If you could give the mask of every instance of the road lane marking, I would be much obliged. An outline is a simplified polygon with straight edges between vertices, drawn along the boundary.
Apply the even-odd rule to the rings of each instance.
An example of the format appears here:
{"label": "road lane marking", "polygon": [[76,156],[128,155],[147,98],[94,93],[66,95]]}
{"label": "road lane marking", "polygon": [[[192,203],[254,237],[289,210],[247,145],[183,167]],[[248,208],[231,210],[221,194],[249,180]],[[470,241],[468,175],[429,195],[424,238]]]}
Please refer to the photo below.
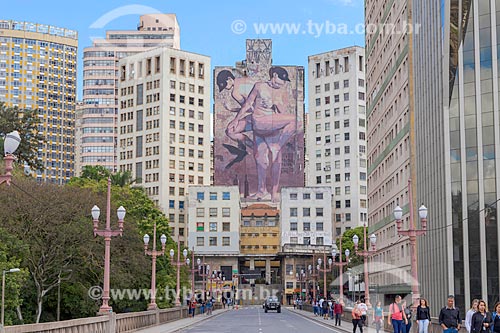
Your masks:
{"label": "road lane marking", "polygon": [[316,320],[311,319],[296,313],[292,311],[288,311],[287,309],[288,312],[292,313],[297,316],[307,320],[319,326],[321,326],[330,330],[334,332],[344,332],[335,329],[330,326],[326,325],[316,321]]}

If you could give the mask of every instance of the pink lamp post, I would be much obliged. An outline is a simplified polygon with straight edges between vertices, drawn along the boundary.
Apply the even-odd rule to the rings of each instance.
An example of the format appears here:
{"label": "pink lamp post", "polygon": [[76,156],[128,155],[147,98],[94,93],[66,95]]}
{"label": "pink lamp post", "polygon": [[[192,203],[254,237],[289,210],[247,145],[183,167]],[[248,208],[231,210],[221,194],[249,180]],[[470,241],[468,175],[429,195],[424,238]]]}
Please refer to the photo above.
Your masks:
{"label": "pink lamp post", "polygon": [[106,224],[106,228],[102,230],[98,230],[100,210],[96,205],[92,208],[93,225],[94,237],[99,236],[104,237],[105,243],[105,251],[104,274],[103,294],[102,298],[103,302],[99,310],[100,314],[112,313],[112,308],[109,304],[110,295],[109,297],[110,289],[109,283],[110,277],[110,245],[111,237],[122,236],[124,219],[126,212],[125,208],[121,205],[117,210],[118,224],[119,230],[111,230],[110,222],[111,218],[111,178],[108,178],[107,197]]}
{"label": "pink lamp post", "polygon": [[[308,265],[309,276],[313,279],[313,300],[316,300],[316,283],[319,273],[316,273],[313,266],[312,265]],[[319,269],[319,265],[318,266],[317,264],[316,269]],[[314,260],[313,258],[313,262],[314,264]]]}
{"label": "pink lamp post", "polygon": [[202,277],[203,281],[203,300],[206,301],[206,279],[210,274],[210,265],[206,264],[205,261],[205,257],[203,257],[203,261],[199,258],[197,259],[198,271],[199,276]]}
{"label": "pink lamp post", "polygon": [[7,134],[4,141],[4,151],[5,155],[4,159],[5,163],[5,174],[0,176],[0,184],[5,183],[9,186],[12,178],[13,162],[15,158],[13,154],[17,149],[19,145],[21,140],[18,131],[14,131]]}
{"label": "pink lamp post", "polygon": [[[340,286],[339,290],[340,296],[340,303],[343,304],[343,296],[344,298],[343,289],[343,266],[347,265],[349,262],[349,257],[350,253],[349,248],[345,250],[346,261],[344,262],[342,258],[342,238],[340,238],[340,253],[339,251],[340,258],[339,262],[335,262],[335,259],[332,265],[340,267],[339,268],[339,272]],[[336,258],[337,252],[337,247],[335,243],[332,249],[332,254],[333,258]]]}
{"label": "pink lamp post", "polygon": [[[318,263],[318,272],[323,272],[323,297],[328,300],[327,289],[326,273],[332,271],[332,266],[333,260],[329,257],[328,262],[329,267],[327,268],[326,266],[327,262],[326,257],[326,253],[324,250],[323,255],[323,260],[319,257],[317,261]],[[321,267],[323,263],[323,268],[321,268]]]}
{"label": "pink lamp post", "polygon": [[187,258],[186,261],[186,262],[189,267],[190,263],[192,265],[190,269],[188,270],[190,271],[192,280],[191,281],[191,289],[192,289],[191,293],[193,300],[195,297],[195,273],[198,272],[199,272],[199,268],[195,268],[195,265],[196,263],[194,259],[194,248],[193,246],[192,253],[192,259]]}
{"label": "pink lamp post", "polygon": [[367,307],[371,307],[369,299],[369,282],[368,261],[370,256],[376,252],[376,246],[375,248],[376,240],[376,235],[372,234],[370,237],[370,242],[373,250],[367,250],[367,244],[366,240],[367,227],[364,223],[364,251],[358,251],[359,236],[355,235],[353,237],[353,242],[355,246],[355,250],[356,254],[364,258],[364,272],[365,294],[365,299]]}
{"label": "pink lamp post", "polygon": [[401,207],[397,206],[394,210],[394,216],[396,221],[398,234],[404,236],[408,236],[410,241],[411,261],[411,271],[412,279],[411,283],[412,293],[412,308],[416,309],[417,308],[420,296],[418,280],[417,254],[416,247],[417,236],[425,235],[427,230],[427,216],[428,210],[423,204],[419,209],[419,215],[421,222],[421,229],[416,229],[413,217],[412,190],[411,192],[411,180],[408,180],[409,205],[410,221],[408,230],[401,230],[402,226],[402,219],[403,211]]}
{"label": "pink lamp post", "polygon": [[[181,261],[180,258],[180,243],[178,238],[177,243],[177,259],[175,262],[174,259],[175,252],[173,248],[169,252],[170,256],[172,265],[177,266],[177,278],[176,295],[175,306],[181,306],[180,299],[180,267],[184,265],[185,261]],[[184,249],[183,252],[184,260],[186,260],[188,253],[187,249]]]}
{"label": "pink lamp post", "polygon": [[163,234],[160,239],[162,246],[162,250],[157,252],[156,241],[156,221],[154,222],[153,239],[153,244],[152,251],[148,250],[148,245],[150,238],[148,234],[145,234],[143,238],[144,244],[145,255],[148,255],[152,257],[152,267],[151,290],[151,302],[148,306],[147,310],[154,310],[158,308],[156,301],[156,260],[157,256],[163,256],[165,253],[165,249],[167,237]]}

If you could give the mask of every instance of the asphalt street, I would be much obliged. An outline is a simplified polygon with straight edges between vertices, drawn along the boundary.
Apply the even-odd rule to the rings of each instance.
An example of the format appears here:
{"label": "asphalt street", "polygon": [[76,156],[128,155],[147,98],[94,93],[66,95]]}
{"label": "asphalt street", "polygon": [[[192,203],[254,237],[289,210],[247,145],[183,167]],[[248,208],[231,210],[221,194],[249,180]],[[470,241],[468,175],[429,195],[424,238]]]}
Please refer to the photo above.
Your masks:
{"label": "asphalt street", "polygon": [[270,311],[266,314],[261,307],[254,307],[246,308],[226,312],[212,319],[203,321],[195,326],[181,330],[182,333],[277,333],[310,332],[314,333],[339,332],[345,333],[334,329],[293,313],[283,307],[281,314],[274,311]]}

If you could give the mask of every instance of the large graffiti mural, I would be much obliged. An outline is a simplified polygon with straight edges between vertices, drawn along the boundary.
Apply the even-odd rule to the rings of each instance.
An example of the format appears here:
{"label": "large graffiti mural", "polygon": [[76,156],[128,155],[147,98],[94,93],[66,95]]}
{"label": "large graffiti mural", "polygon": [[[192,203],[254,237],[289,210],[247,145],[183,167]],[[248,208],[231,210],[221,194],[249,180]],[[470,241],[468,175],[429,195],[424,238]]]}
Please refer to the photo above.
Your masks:
{"label": "large graffiti mural", "polygon": [[247,59],[233,67],[217,67],[214,71],[214,120],[215,124],[214,141],[215,185],[239,185],[242,198],[248,201],[269,201],[278,202],[281,186],[304,186],[304,113],[303,68],[298,66],[274,66],[271,62],[271,40],[247,40]]}

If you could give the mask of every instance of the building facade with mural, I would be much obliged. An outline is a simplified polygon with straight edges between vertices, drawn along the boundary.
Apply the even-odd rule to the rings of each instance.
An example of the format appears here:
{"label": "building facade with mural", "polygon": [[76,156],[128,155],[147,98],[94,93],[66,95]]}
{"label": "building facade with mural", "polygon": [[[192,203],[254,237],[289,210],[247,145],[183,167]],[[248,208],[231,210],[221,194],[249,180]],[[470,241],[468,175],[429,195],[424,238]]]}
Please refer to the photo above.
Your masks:
{"label": "building facade with mural", "polygon": [[284,186],[304,186],[304,68],[300,66],[277,66],[272,63],[272,41],[267,39],[246,40],[246,59],[236,63],[236,67],[215,67],[214,75],[214,185],[235,185],[239,187],[243,202],[270,202],[279,203],[280,188]]}

